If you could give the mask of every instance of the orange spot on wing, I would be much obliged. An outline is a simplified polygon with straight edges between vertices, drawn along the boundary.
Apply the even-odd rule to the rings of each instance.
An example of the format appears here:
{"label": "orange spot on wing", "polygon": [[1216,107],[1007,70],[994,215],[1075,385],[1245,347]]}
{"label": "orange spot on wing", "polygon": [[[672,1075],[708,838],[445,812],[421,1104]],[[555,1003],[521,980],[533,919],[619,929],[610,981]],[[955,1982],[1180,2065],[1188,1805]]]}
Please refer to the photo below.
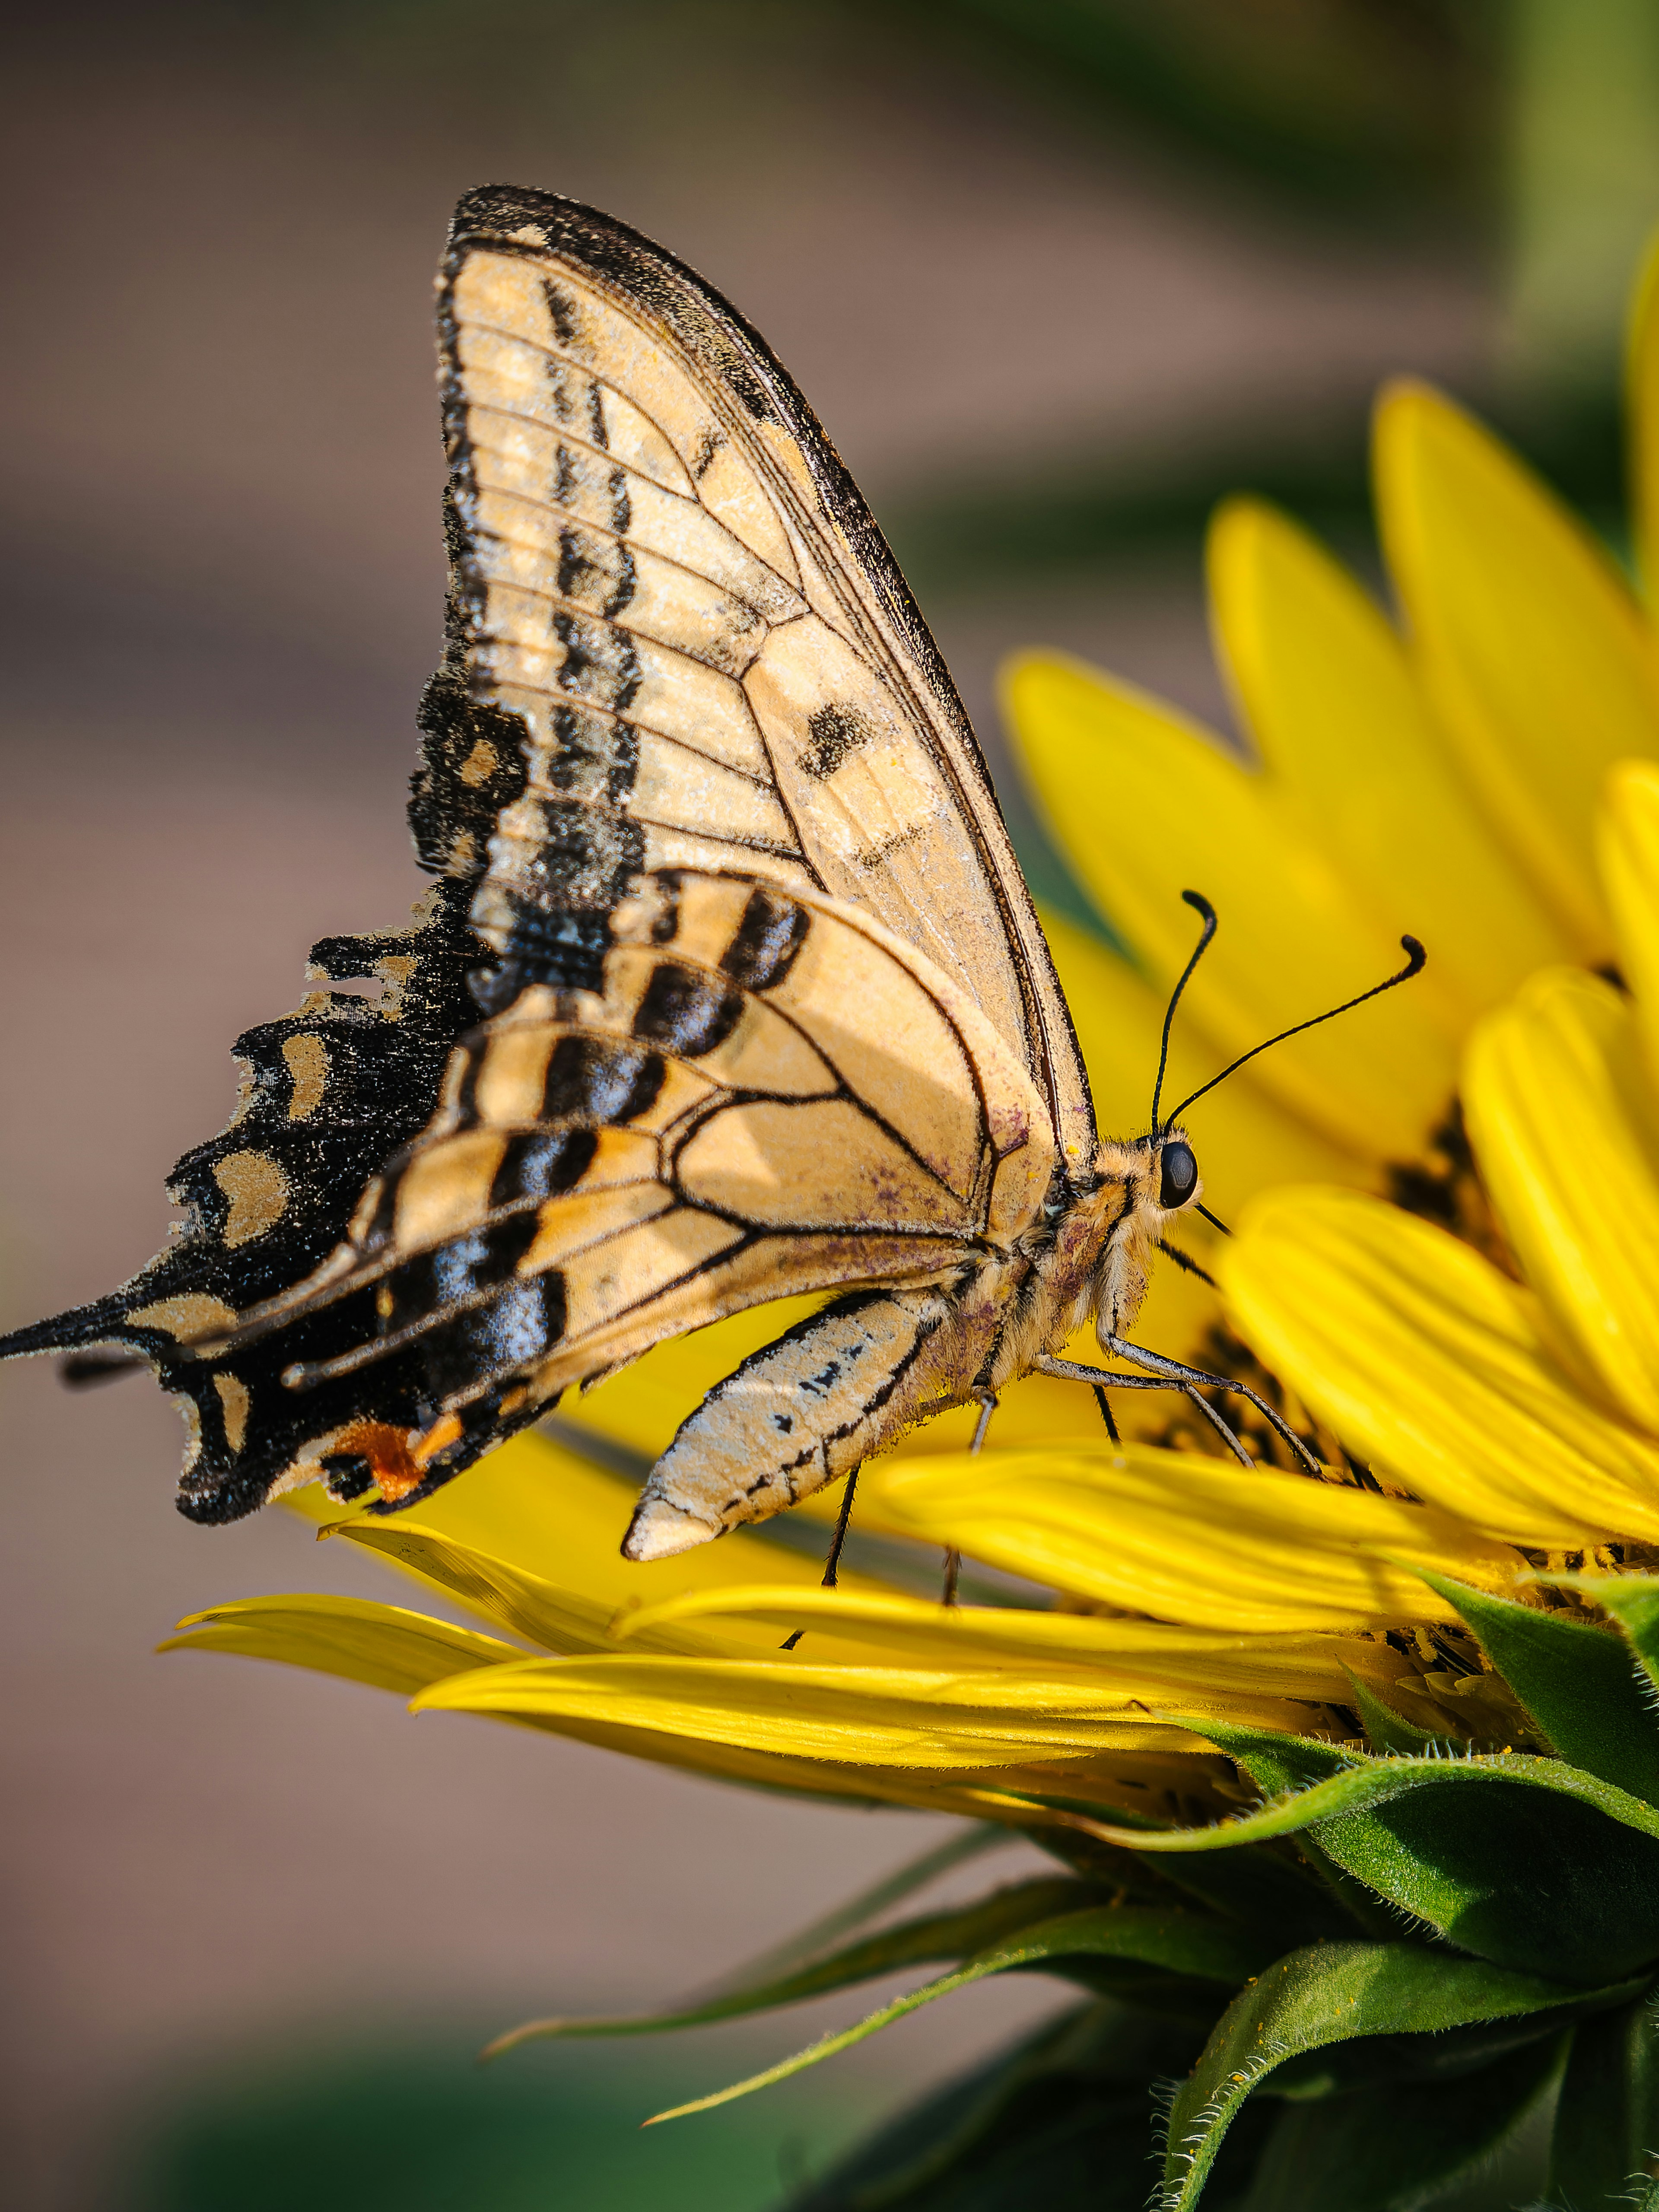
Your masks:
{"label": "orange spot on wing", "polygon": [[461,1437],[464,1432],[463,1423],[458,1415],[452,1413],[443,1417],[424,1433],[417,1436],[413,1444],[413,1455],[416,1463],[422,1472],[432,1458]]}
{"label": "orange spot on wing", "polygon": [[418,1433],[381,1422],[364,1420],[353,1425],[341,1433],[331,1447],[335,1453],[359,1455],[368,1462],[383,1498],[394,1501],[405,1496],[422,1480],[422,1468],[410,1447]]}

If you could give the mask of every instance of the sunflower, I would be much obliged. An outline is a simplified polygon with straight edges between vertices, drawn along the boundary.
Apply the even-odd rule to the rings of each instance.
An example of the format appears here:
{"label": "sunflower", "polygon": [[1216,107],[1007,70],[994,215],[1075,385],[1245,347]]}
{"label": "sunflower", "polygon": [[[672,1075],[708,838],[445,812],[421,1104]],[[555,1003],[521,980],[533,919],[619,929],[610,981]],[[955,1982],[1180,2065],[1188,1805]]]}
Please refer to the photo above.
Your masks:
{"label": "sunflower", "polygon": [[[1107,1124],[1144,1113],[1136,1085],[1188,945],[1178,891],[1195,884],[1217,904],[1224,927],[1184,998],[1176,1082],[1190,1088],[1220,1064],[1389,969],[1402,930],[1423,938],[1432,957],[1419,984],[1255,1061],[1194,1124],[1208,1187],[1222,1215],[1269,1184],[1316,1179],[1404,1198],[1455,1224],[1468,1159],[1455,1103],[1459,1060],[1473,1026],[1541,969],[1568,961],[1595,969],[1615,957],[1615,918],[1596,862],[1595,819],[1607,775],[1621,760],[1659,757],[1656,641],[1647,611],[1608,552],[1516,456],[1455,403],[1419,383],[1385,388],[1375,416],[1374,474],[1381,542],[1403,632],[1332,556],[1297,525],[1261,501],[1233,498],[1213,518],[1206,553],[1216,655],[1252,757],[1133,688],[1054,653],[1024,653],[1005,672],[1004,702],[1030,784],[1055,844],[1134,963],[1114,963],[1075,924],[1048,919]],[[1652,270],[1638,289],[1630,349],[1636,545],[1650,548],[1659,527],[1659,313]]]}
{"label": "sunflower", "polygon": [[[1407,931],[1431,947],[1430,966],[1411,987],[1252,1061],[1194,1116],[1209,1204],[1229,1222],[1257,1190],[1312,1180],[1386,1194],[1480,1242],[1492,1230],[1458,1107],[1458,1061],[1474,1024],[1541,968],[1569,961],[1594,969],[1614,958],[1614,925],[1594,854],[1594,815],[1607,770],[1624,758],[1659,758],[1659,648],[1647,611],[1607,550],[1521,459],[1457,404],[1422,384],[1387,387],[1376,410],[1375,475],[1380,534],[1403,632],[1336,558],[1282,512],[1248,497],[1224,501],[1209,532],[1207,565],[1214,646],[1249,754],[1132,686],[1053,652],[1018,654],[1004,672],[1002,704],[1017,757],[1046,827],[1102,925],[1094,933],[1053,910],[1042,917],[1089,1066],[1101,1127],[1129,1134],[1146,1127],[1164,1006],[1193,947],[1183,888],[1200,888],[1220,911],[1221,932],[1184,993],[1168,1080],[1182,1097],[1244,1051],[1391,970]],[[775,1334],[776,1315],[670,1346],[571,1411],[577,1425],[653,1457],[730,1362]],[[1659,537],[1659,269],[1657,258],[1637,292],[1629,352],[1636,544]],[[1199,1278],[1162,1267],[1138,1329],[1144,1342],[1263,1379],[1217,1335],[1222,1309]],[[1076,1434],[1076,1387],[1033,1376],[1005,1394],[995,1429],[1005,1445]],[[1124,1408],[1125,1432],[1207,1450],[1214,1444],[1196,1419],[1143,1396]],[[929,1424],[903,1447],[908,1456],[958,1449],[974,1426],[970,1407]],[[1182,1227],[1193,1256],[1213,1273],[1216,1234],[1196,1217]],[[1073,1356],[1096,1357],[1086,1331]]]}
{"label": "sunflower", "polygon": [[1617,1545],[1623,1555],[1651,1556],[1659,1540],[1659,765],[1639,760],[1613,769],[1599,826],[1601,873],[1625,987],[1577,966],[1552,965],[1474,1025],[1463,1056],[1460,1092],[1474,1158],[1502,1240],[1491,1257],[1433,1224],[1358,1193],[1288,1185],[1254,1198],[1220,1266],[1230,1315],[1250,1341],[1371,1464],[1490,1535],[1548,1555]]}
{"label": "sunflower", "polygon": [[[951,1813],[1036,1840],[1061,1869],[955,1910],[871,1925],[939,1868],[939,1853],[721,1998],[645,2021],[534,2021],[519,2034],[634,2032],[757,2011],[932,1960],[949,1970],[839,2035],[702,2104],[763,2085],[984,1974],[1042,1969],[1080,1987],[1083,2007],[869,2152],[810,2203],[945,2207],[1006,2166],[1008,2203],[1097,2201],[1042,2182],[1058,2126],[1142,2189],[1152,2077],[1186,2073],[1169,2111],[1163,2201],[1411,2205],[1543,2126],[1553,2202],[1620,2203],[1659,2139],[1651,1998],[1659,1953],[1659,663],[1644,611],[1609,556],[1497,441],[1443,397],[1402,384],[1377,410],[1376,500],[1404,638],[1329,556],[1272,509],[1236,500],[1218,514],[1208,556],[1218,649],[1259,766],[1131,689],[1054,655],[1026,655],[1007,674],[1007,711],[1055,839],[1134,964],[1055,917],[1051,933],[1108,1126],[1141,1127],[1165,993],[1188,957],[1177,891],[1201,884],[1224,926],[1188,992],[1173,1080],[1194,1088],[1222,1061],[1385,971],[1407,928],[1433,951],[1423,983],[1251,1064],[1198,1128],[1208,1189],[1238,1234],[1203,1253],[1219,1290],[1176,1277],[1142,1325],[1148,1342],[1218,1342],[1273,1375],[1327,1474],[1220,1461],[1177,1423],[1119,1442],[1084,1428],[1074,1389],[1036,1381],[1012,1391],[986,1452],[944,1422],[864,1473],[854,1563],[834,1590],[818,1585],[823,1504],[652,1566],[618,1558],[638,1474],[703,1388],[781,1325],[775,1308],[659,1351],[408,1515],[333,1524],[486,1624],[469,1630],[395,1604],[292,1595],[220,1606],[183,1624],[174,1644],[286,1661],[393,1690],[419,1708],[487,1715],[747,1784]],[[1645,284],[1632,343],[1639,524],[1659,517],[1659,316]],[[961,1604],[937,1602],[938,1548],[967,1555]]]}

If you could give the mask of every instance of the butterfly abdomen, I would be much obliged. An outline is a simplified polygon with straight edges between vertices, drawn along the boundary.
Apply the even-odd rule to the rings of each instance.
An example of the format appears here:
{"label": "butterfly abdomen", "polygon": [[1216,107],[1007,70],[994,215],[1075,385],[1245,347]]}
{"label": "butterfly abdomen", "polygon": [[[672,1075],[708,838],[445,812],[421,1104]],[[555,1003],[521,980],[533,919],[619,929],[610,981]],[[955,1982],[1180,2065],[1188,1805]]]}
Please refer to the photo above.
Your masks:
{"label": "butterfly abdomen", "polygon": [[961,1359],[955,1331],[957,1304],[945,1289],[853,1293],[793,1328],[719,1383],[684,1424],[648,1479],[623,1543],[624,1556],[641,1561],[674,1555],[739,1526],[787,1509],[848,1473],[939,1401]]}

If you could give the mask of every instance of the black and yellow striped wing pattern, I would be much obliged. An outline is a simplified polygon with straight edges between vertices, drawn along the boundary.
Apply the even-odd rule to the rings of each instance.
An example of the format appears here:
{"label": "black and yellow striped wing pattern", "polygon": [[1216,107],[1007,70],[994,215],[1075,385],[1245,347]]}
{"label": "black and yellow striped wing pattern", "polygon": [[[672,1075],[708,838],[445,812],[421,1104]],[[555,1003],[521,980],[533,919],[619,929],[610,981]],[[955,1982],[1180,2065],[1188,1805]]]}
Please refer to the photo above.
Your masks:
{"label": "black and yellow striped wing pattern", "polygon": [[377,1006],[325,995],[239,1042],[250,1081],[233,1127],[174,1170],[188,1231],[120,1292],[5,1341],[9,1352],[121,1342],[143,1353],[187,1402],[196,1436],[182,1501],[197,1518],[229,1518],[298,1480],[394,1504],[423,1493],[578,1383],[738,1307],[805,1290],[939,1281],[1033,1221],[1058,1170],[1091,1158],[1096,1141],[1084,1075],[1046,949],[962,708],[883,540],[800,395],[756,333],[695,275],[623,226],[568,201],[489,187],[461,203],[439,283],[451,580],[445,659],[426,698],[411,822],[422,860],[444,878],[407,937],[319,947],[331,975],[380,969],[392,986]]}
{"label": "black and yellow striped wing pattern", "polygon": [[896,1280],[915,1284],[949,1277],[1033,1218],[1056,1164],[1042,1104],[1027,1075],[976,1007],[910,948],[858,911],[727,876],[662,870],[616,914],[598,991],[531,983],[457,1049],[434,1123],[367,1192],[349,1242],[307,1284],[244,1320],[246,1337],[373,1296],[375,1319],[364,1335],[292,1376],[294,1383],[334,1382],[423,1345],[434,1415],[407,1469],[380,1469],[382,1495],[548,1407],[566,1389],[632,1358],[655,1342],[766,1298]]}

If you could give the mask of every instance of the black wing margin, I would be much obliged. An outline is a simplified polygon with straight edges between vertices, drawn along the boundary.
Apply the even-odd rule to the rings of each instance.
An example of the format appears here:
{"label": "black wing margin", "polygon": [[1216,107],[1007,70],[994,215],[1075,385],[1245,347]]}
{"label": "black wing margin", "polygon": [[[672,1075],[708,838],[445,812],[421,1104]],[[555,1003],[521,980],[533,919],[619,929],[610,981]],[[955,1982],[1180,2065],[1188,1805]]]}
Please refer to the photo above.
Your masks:
{"label": "black wing margin", "polygon": [[[428,1425],[433,1401],[431,1354],[390,1357],[368,1376],[295,1393],[281,1381],[290,1363],[329,1357],[346,1316],[315,1316],[263,1342],[202,1358],[189,1349],[192,1339],[223,1336],[238,1315],[301,1280],[343,1241],[362,1192],[391,1157],[430,1121],[452,1048],[477,1023],[493,955],[467,920],[496,817],[525,788],[517,720],[466,696],[453,594],[445,660],[426,689],[418,715],[422,741],[408,813],[419,860],[441,877],[402,931],[326,939],[311,948],[309,975],[322,984],[380,979],[380,998],[324,988],[310,994],[294,1013],[247,1030],[233,1046],[242,1071],[241,1092],[227,1129],[177,1162],[166,1187],[185,1218],[167,1247],[125,1285],[106,1297],[0,1338],[0,1357],[118,1346],[150,1364],[164,1389],[179,1397],[191,1435],[177,1502],[187,1518],[213,1524],[253,1512],[277,1490],[320,1477],[343,1503],[363,1496],[375,1479],[402,1504],[426,1492],[507,1432],[477,1425],[428,1468],[401,1468],[404,1437]],[[115,1363],[71,1361],[68,1379],[107,1373]],[[349,1317],[373,1333],[373,1310]]]}
{"label": "black wing margin", "polygon": [[[191,1355],[190,1340],[222,1334],[234,1315],[299,1282],[341,1242],[363,1189],[393,1150],[415,1138],[430,1119],[452,1045],[478,1018],[466,979],[485,952],[465,920],[471,884],[451,878],[435,884],[406,931],[322,940],[311,951],[313,974],[332,981],[380,975],[380,1000],[327,989],[313,993],[295,1013],[248,1030],[234,1046],[245,1070],[240,1099],[228,1128],[177,1162],[167,1190],[185,1217],[181,1230],[155,1259],[114,1293],[0,1339],[0,1356],[119,1345],[148,1359],[163,1387],[180,1398],[191,1435],[177,1500],[186,1517],[206,1523],[232,1521],[258,1509],[278,1487],[320,1476],[343,1501],[362,1495],[404,1432],[422,1426],[430,1401],[423,1359],[393,1356],[365,1377],[296,1394],[280,1379],[291,1361],[329,1356],[343,1324],[338,1312],[320,1315],[259,1344],[206,1358]],[[372,1334],[373,1310],[354,1318]]]}

